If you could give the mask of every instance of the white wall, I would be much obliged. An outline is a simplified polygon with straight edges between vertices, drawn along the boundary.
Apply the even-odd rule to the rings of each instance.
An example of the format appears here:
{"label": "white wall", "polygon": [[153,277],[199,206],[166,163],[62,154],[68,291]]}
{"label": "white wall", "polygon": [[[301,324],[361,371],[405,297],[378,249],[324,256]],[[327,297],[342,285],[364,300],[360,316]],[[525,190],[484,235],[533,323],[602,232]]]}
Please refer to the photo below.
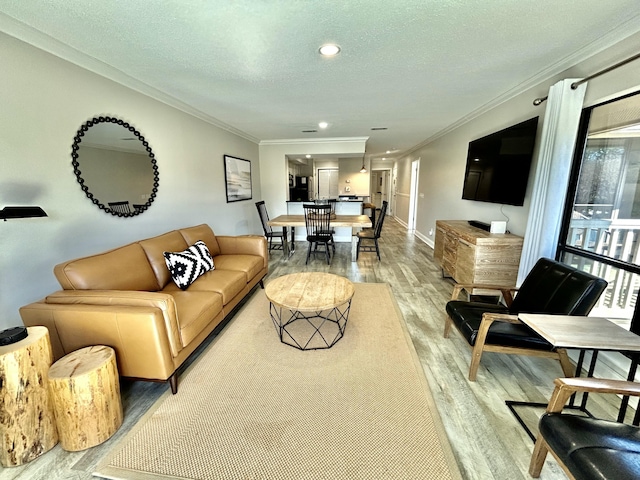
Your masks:
{"label": "white wall", "polygon": [[[363,160],[359,158],[341,158],[339,162],[339,177],[338,181],[339,195],[370,196],[370,173],[371,171],[369,161],[364,161],[368,171],[364,173],[360,172],[363,164]],[[350,187],[350,191],[346,192],[346,187]]]}
{"label": "white wall", "polygon": [[286,202],[288,193],[287,156],[295,157],[299,155],[303,156],[307,154],[322,156],[360,155],[364,154],[367,137],[357,137],[355,138],[331,138],[312,141],[298,140],[278,140],[261,142],[259,146],[261,170],[262,199],[266,202],[270,218],[279,215],[287,213]]}
{"label": "white wall", "polygon": [[[397,162],[397,177],[395,191],[395,204],[394,215],[399,220],[406,225],[408,224],[411,183],[411,161],[416,158],[412,156]],[[420,216],[420,209],[418,213]]]}
{"label": "white wall", "polygon": [[[39,205],[49,214],[48,218],[10,220],[0,223],[1,248],[0,253],[0,329],[21,324],[18,308],[60,288],[52,272],[55,264],[73,258],[95,253],[139,239],[163,233],[174,228],[207,223],[219,234],[262,233],[254,203],[261,198],[260,169],[256,144],[87,71],[8,36],[0,32],[0,56],[2,63],[0,98],[0,208],[7,205]],[[90,202],[76,181],[71,162],[71,147],[77,129],[96,114],[116,116],[131,123],[148,141],[157,159],[160,179],[157,198],[148,211],[133,218],[119,218],[103,212]],[[226,204],[223,159],[224,153],[252,160],[253,200]],[[283,196],[286,191],[286,166],[283,160],[279,173]]]}
{"label": "white wall", "polygon": [[[580,64],[532,88],[528,89],[429,143],[398,161],[397,200],[396,216],[404,223],[408,220],[408,196],[410,189],[410,161],[421,158],[419,185],[419,192],[425,194],[418,201],[417,234],[433,246],[434,236],[428,234],[435,229],[435,221],[439,219],[474,219],[488,222],[492,220],[506,220],[502,213],[500,205],[466,200],[461,199],[468,143],[472,140],[538,115],[542,123],[546,102],[536,108],[532,103],[535,98],[546,96],[551,85],[564,78],[583,78],[632,56],[637,53],[637,46],[640,42],[640,34],[636,34]],[[588,106],[640,88],[640,60],[588,82],[585,103]],[[508,229],[515,234],[524,235],[530,206],[532,182],[536,165],[534,163],[523,207],[504,206],[502,210],[509,218]]]}

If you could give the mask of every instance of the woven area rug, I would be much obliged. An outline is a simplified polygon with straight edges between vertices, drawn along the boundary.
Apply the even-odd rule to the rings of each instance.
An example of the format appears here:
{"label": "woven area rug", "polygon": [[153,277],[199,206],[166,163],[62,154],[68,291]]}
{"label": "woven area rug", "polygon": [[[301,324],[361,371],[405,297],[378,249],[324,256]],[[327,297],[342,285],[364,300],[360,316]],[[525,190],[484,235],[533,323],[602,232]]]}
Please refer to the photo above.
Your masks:
{"label": "woven area rug", "polygon": [[93,475],[113,479],[338,479],[457,479],[461,477],[403,319],[389,286],[385,284],[355,284],[355,293],[345,334],[331,349],[302,351],[280,343],[269,314],[269,304],[262,290],[258,290],[223,331],[180,378],[177,395],[165,394],[99,465]]}

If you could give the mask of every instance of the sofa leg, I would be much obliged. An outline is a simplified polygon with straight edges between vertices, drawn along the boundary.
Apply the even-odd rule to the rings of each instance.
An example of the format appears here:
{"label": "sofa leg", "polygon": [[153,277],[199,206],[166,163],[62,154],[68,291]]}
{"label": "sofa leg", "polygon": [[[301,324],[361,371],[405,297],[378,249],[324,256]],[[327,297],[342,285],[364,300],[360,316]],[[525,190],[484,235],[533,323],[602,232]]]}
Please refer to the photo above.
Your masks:
{"label": "sofa leg", "polygon": [[172,394],[176,395],[178,388],[178,377],[176,373],[174,371],[174,373],[168,380],[169,383],[171,388]]}
{"label": "sofa leg", "polygon": [[262,290],[263,289],[265,288],[264,285],[262,278],[259,282],[259,284]]}

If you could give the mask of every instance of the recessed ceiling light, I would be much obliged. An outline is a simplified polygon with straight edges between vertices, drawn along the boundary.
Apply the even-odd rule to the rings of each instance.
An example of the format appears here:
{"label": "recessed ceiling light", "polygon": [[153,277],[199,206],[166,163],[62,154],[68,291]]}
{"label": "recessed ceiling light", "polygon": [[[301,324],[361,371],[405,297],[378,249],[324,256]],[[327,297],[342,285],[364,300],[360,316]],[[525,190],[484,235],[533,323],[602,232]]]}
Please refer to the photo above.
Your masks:
{"label": "recessed ceiling light", "polygon": [[386,161],[386,157],[382,157],[383,162],[385,159]]}
{"label": "recessed ceiling light", "polygon": [[319,128],[324,129],[326,129],[328,127],[328,123],[326,122],[321,122],[318,124]]}
{"label": "recessed ceiling light", "polygon": [[387,149],[386,154],[390,154],[391,152],[392,151],[388,150]]}
{"label": "recessed ceiling light", "polygon": [[305,156],[307,159],[311,158],[311,155],[310,154],[306,154]]}
{"label": "recessed ceiling light", "polygon": [[338,54],[341,50],[339,46],[335,44],[324,44],[326,45],[322,45],[319,49],[319,53],[324,56],[334,56]]}

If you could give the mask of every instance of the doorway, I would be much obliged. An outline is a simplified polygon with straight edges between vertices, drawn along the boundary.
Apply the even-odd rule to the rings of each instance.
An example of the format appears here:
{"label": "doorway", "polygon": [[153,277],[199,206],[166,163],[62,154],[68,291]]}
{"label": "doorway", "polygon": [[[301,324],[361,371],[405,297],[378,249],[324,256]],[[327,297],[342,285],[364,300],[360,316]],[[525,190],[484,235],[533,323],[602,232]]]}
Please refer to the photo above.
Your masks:
{"label": "doorway", "polygon": [[411,168],[411,183],[410,194],[409,207],[408,230],[414,232],[416,228],[417,206],[418,195],[419,173],[420,157],[416,160],[412,161]]}
{"label": "doorway", "polygon": [[[376,170],[372,171],[371,178],[370,193],[371,191],[371,201],[377,208],[381,208],[383,201],[389,202],[391,195],[391,177],[392,179],[391,169],[385,169],[383,170]],[[388,213],[390,213],[388,209]]]}

